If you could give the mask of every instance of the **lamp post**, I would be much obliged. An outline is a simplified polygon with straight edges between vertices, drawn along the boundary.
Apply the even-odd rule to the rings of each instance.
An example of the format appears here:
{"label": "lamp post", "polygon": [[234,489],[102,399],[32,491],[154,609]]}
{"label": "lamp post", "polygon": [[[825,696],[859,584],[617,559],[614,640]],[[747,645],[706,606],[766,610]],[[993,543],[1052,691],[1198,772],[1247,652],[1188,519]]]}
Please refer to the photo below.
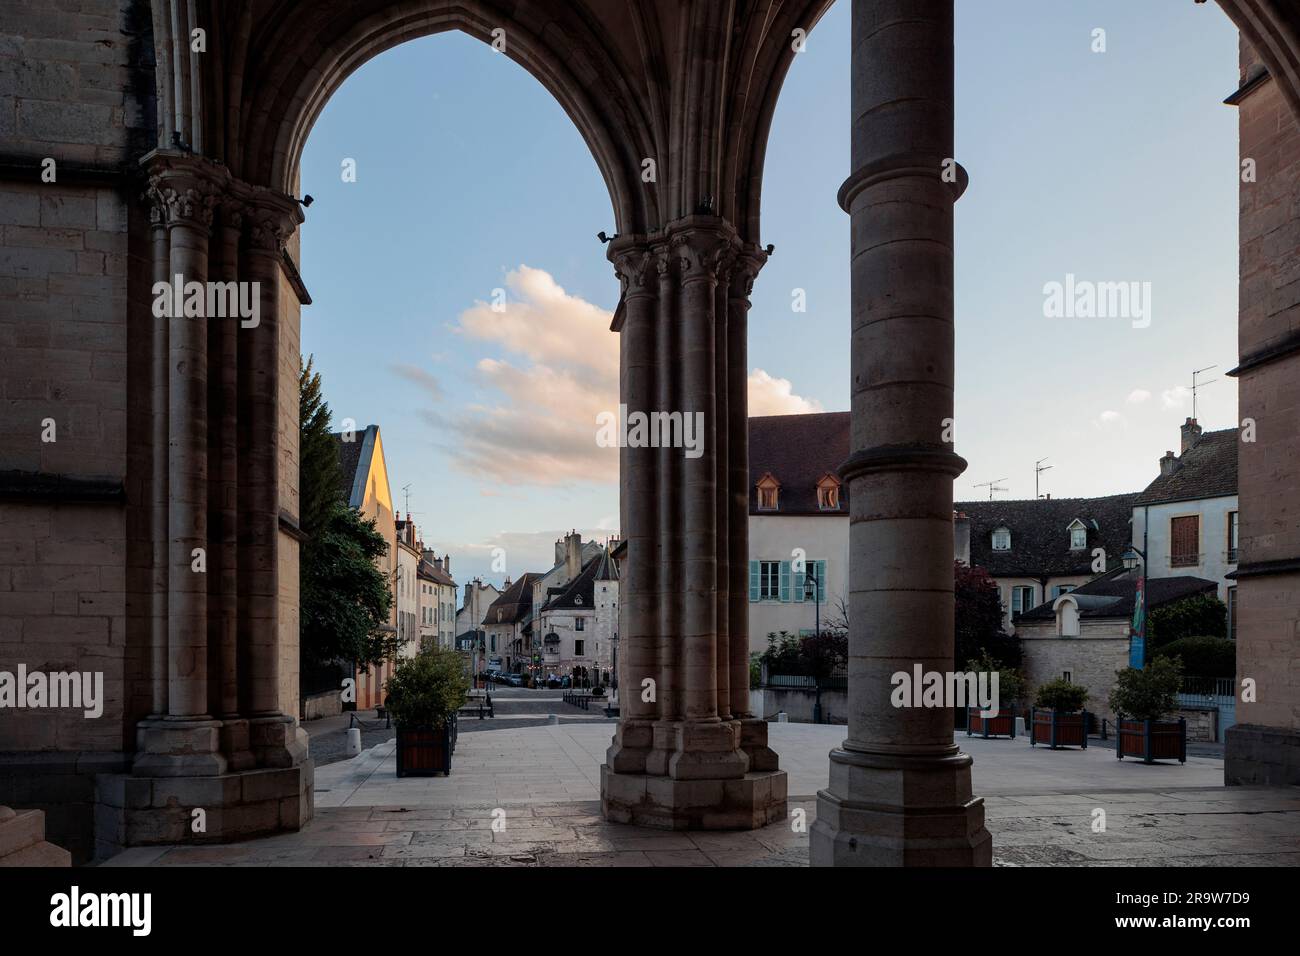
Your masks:
{"label": "lamp post", "polygon": [[814,639],[817,649],[817,658],[814,675],[815,695],[813,722],[819,725],[822,721],[821,696],[821,675],[817,673],[820,669],[820,583],[816,573],[816,565],[813,563],[806,566],[805,585],[805,600],[811,595],[815,606],[815,624]]}

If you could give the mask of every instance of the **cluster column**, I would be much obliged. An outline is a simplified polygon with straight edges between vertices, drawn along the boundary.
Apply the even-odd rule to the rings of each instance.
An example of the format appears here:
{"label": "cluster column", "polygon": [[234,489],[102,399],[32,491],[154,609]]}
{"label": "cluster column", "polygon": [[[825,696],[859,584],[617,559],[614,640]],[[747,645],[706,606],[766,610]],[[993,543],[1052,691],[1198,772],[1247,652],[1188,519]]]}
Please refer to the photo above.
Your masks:
{"label": "cluster column", "polygon": [[850,489],[850,578],[849,723],[847,740],[830,754],[830,784],[818,796],[817,818],[810,835],[813,865],[990,865],[992,849],[981,800],[972,796],[970,758],[955,745],[950,707],[893,707],[891,676],[920,664],[926,672],[952,670],[954,643],[952,481],[966,466],[943,439],[953,415],[953,205],[963,182],[953,161],[953,0],[853,0],[852,172],[840,192],[841,205],[850,213],[852,244],[852,453],[840,470]]}
{"label": "cluster column", "polygon": [[622,718],[602,771],[602,808],[608,819],[671,828],[729,828],[761,826],[785,814],[785,776],[766,747],[766,725],[748,715],[747,605],[733,593],[747,566],[747,439],[744,319],[750,282],[763,261],[761,253],[744,245],[728,222],[702,214],[678,220],[654,236],[616,238],[608,253],[623,284],[623,301],[615,327],[621,334],[621,400],[628,425],[620,458],[622,517],[628,548],[627,568],[621,584]]}

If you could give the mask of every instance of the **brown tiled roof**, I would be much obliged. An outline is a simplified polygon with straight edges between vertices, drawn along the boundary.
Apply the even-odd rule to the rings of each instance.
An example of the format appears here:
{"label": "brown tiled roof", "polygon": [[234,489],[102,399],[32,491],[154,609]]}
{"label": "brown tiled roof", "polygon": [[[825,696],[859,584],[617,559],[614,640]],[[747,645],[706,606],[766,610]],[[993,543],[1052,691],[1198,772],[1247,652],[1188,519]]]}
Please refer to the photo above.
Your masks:
{"label": "brown tiled roof", "polygon": [[[1079,600],[1080,617],[1129,618],[1133,615],[1138,571],[1120,568],[1070,592]],[[1216,582],[1192,576],[1174,576],[1146,579],[1146,605],[1149,610],[1193,595],[1217,592]],[[1017,621],[1053,619],[1053,599],[1018,616]]]}
{"label": "brown tiled roof", "polygon": [[[818,507],[817,482],[828,473],[836,475],[839,467],[850,455],[850,412],[825,412],[810,414],[753,417],[749,419],[749,490],[750,514],[848,516],[848,484],[841,484],[839,511],[823,511]],[[755,486],[764,473],[770,473],[780,484],[777,510],[759,510]]]}
{"label": "brown tiled roof", "polygon": [[[532,610],[532,586],[540,575],[532,572],[523,574],[489,606],[483,625],[513,623],[526,619]],[[498,611],[503,612],[499,621],[496,615]]]}
{"label": "brown tiled roof", "polygon": [[451,576],[427,560],[421,559],[417,568],[417,575],[422,578],[434,581],[440,584],[449,585],[455,587],[455,581]]}
{"label": "brown tiled roof", "polygon": [[[1108,567],[1114,568],[1131,543],[1131,514],[1137,495],[1132,493],[1098,498],[1073,498],[1022,500],[966,501],[954,503],[954,510],[966,514],[970,520],[970,565],[983,568],[994,576],[1042,576],[1092,573],[1093,548],[1105,548]],[[1071,550],[1068,527],[1077,517],[1087,529],[1087,547],[1081,550]],[[992,547],[992,533],[1002,526],[1011,533],[1011,550],[995,551]]]}
{"label": "brown tiled roof", "polygon": [[1139,496],[1137,504],[1149,504],[1237,495],[1238,429],[1230,428],[1222,430],[1203,433],[1197,442],[1177,459],[1179,465],[1171,475],[1157,477]]}

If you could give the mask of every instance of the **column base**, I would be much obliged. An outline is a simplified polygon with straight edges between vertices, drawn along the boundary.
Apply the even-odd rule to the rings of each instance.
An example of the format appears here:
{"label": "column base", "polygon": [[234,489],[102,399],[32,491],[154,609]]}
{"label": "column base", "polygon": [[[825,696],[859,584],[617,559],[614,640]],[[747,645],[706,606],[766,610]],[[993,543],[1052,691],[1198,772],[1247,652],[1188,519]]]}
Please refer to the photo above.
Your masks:
{"label": "column base", "polygon": [[766,771],[778,769],[779,761],[777,753],[768,746],[768,723],[761,719],[750,716],[740,718],[741,731],[740,748],[749,758],[749,768],[753,771]]}
{"label": "column base", "polygon": [[137,727],[137,739],[138,751],[132,765],[132,774],[144,777],[195,777],[221,775],[228,769],[227,760],[221,752],[220,739],[221,722],[207,717],[190,719],[151,719],[140,721]]}
{"label": "column base", "polygon": [[938,756],[853,752],[837,749],[830,753],[830,785],[818,793],[817,818],[810,832],[810,858],[812,866],[991,866],[993,840],[985,828],[983,800],[971,795],[970,757],[962,752]]}
{"label": "column base", "polygon": [[250,733],[248,720],[235,717],[223,718],[220,733],[220,747],[227,760],[227,769],[232,772],[236,772],[251,769],[256,766],[256,759],[250,747]]}
{"label": "column base", "polygon": [[606,764],[601,767],[601,807],[604,818],[613,822],[675,830],[756,830],[787,817],[787,774],[783,771],[748,772],[739,777],[727,779],[676,779],[658,775],[617,773]]}
{"label": "column base", "polygon": [[209,776],[142,776],[138,774],[99,774],[95,781],[95,828],[96,858],[103,859],[131,846],[174,844],[180,845],[222,843],[302,829],[314,814],[314,762],[307,760],[291,768],[259,769]]}
{"label": "column base", "polygon": [[249,745],[259,767],[272,768],[287,768],[296,766],[307,759],[309,748],[309,737],[292,716],[278,714],[273,716],[255,717],[248,719]]}
{"label": "column base", "polygon": [[1249,724],[1237,724],[1224,731],[1225,748],[1224,777],[1225,785],[1257,785],[1290,786],[1300,784],[1300,732],[1293,729]]}

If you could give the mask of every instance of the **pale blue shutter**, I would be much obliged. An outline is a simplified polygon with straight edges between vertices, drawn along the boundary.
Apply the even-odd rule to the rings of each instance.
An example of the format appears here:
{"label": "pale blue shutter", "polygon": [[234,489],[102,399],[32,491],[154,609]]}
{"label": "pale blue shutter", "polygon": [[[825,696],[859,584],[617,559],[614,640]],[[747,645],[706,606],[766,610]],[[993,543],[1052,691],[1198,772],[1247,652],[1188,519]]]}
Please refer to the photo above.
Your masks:
{"label": "pale blue shutter", "polygon": [[750,570],[750,602],[756,602],[760,600],[760,565],[758,561],[752,560],[749,562]]}
{"label": "pale blue shutter", "polygon": [[817,599],[819,603],[825,603],[827,599],[827,573],[826,568],[827,562],[824,560],[819,560],[815,562],[816,567],[815,569],[818,585],[818,592]]}
{"label": "pale blue shutter", "polygon": [[[793,600],[796,602],[803,602],[805,598],[804,594],[806,586],[806,570],[793,571]],[[804,563],[806,568],[807,562]]]}
{"label": "pale blue shutter", "polygon": [[790,585],[791,567],[789,561],[782,561],[780,564],[779,587],[779,596],[781,601],[787,603],[791,600],[790,595]]}

